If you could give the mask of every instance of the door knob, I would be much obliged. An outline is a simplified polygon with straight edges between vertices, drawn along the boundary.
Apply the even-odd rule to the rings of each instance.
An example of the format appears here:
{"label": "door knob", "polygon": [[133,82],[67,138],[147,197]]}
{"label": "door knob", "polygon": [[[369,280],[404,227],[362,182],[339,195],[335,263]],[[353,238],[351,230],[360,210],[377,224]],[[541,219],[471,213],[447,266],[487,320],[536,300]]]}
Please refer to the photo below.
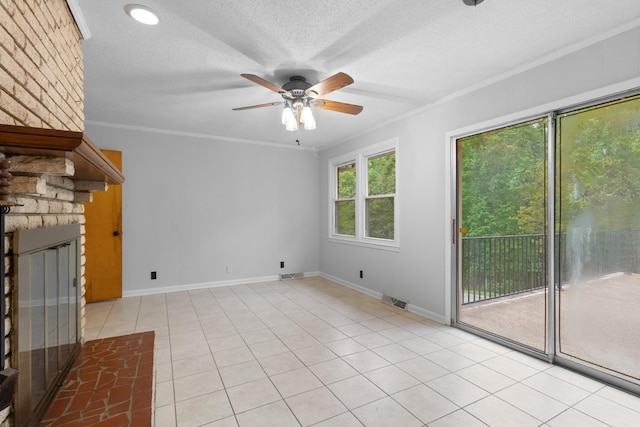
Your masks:
{"label": "door knob", "polygon": [[113,232],[114,237],[115,236],[119,236],[120,234],[120,232],[116,230],[116,231]]}

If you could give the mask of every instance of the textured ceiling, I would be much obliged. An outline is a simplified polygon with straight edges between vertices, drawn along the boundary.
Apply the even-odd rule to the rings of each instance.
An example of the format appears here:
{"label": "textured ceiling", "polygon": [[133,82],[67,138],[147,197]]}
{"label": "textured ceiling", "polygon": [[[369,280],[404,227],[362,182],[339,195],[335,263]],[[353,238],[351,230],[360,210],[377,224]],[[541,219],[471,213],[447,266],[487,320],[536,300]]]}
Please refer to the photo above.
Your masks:
{"label": "textured ceiling", "polygon": [[[79,5],[92,37],[83,42],[85,69],[85,113],[87,121],[294,146],[296,138],[307,148],[320,148],[339,143],[370,128],[486,80],[528,65],[614,29],[639,24],[640,0],[487,0],[477,7],[468,7],[460,0],[135,0],[154,9],[161,22],[155,26],[140,25],[124,14],[125,0],[80,0]],[[314,109],[318,129],[310,131],[287,132],[280,123],[281,107],[271,107],[237,112],[231,108],[280,101],[279,95],[240,77],[240,73],[252,73],[281,86],[292,75],[303,75],[313,84],[341,71],[350,74],[356,82],[323,98],[365,106],[358,116]]]}

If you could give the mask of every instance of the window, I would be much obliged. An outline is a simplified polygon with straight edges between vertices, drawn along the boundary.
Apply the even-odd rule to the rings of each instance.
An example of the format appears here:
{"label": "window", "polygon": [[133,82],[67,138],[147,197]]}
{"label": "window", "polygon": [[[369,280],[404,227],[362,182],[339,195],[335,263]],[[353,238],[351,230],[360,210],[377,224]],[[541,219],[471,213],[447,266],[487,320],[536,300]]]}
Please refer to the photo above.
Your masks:
{"label": "window", "polygon": [[335,233],[341,235],[355,236],[356,187],[356,164],[355,162],[337,167],[337,197],[335,203]]}
{"label": "window", "polygon": [[367,163],[367,177],[366,216],[366,237],[379,238],[390,240],[394,240],[394,216],[396,176],[395,171],[395,150],[373,157],[369,157]]}
{"label": "window", "polygon": [[394,248],[398,248],[397,210],[398,206],[397,183],[397,139],[357,152],[351,153],[329,161],[330,171],[331,205],[329,238],[334,241],[364,245],[373,245]]}

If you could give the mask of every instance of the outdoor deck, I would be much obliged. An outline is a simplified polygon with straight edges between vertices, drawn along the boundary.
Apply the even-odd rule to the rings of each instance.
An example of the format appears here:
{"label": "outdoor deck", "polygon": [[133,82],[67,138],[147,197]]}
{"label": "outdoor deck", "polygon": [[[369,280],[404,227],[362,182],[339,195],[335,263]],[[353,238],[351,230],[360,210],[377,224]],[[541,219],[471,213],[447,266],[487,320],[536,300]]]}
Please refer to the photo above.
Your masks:
{"label": "outdoor deck", "polygon": [[[560,340],[558,352],[567,357],[582,360],[626,375],[629,380],[640,383],[640,318],[640,274],[613,273],[594,280],[583,281],[570,285],[563,285],[562,290],[556,293],[560,317],[558,335]],[[483,329],[540,350],[544,349],[546,326],[546,292],[542,290],[533,290],[528,292],[462,305],[460,319],[464,323]]]}

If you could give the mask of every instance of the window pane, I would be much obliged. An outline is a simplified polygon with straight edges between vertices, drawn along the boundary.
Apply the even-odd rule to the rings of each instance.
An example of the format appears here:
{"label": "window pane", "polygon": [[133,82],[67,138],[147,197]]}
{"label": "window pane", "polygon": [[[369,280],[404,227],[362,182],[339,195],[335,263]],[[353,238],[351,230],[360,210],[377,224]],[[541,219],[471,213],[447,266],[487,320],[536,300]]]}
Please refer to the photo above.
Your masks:
{"label": "window pane", "polygon": [[377,156],[368,158],[368,195],[371,196],[376,195],[395,194],[395,151]]}
{"label": "window pane", "polygon": [[355,198],[356,192],[356,175],[355,162],[350,164],[344,165],[337,168],[337,198],[342,199]]}
{"label": "window pane", "polygon": [[547,142],[547,119],[542,119],[513,125],[466,137],[457,141],[459,205],[459,244],[457,277],[458,281],[458,321],[542,352],[546,350],[547,313],[546,222],[547,179],[545,163]]}
{"label": "window pane", "polygon": [[367,199],[366,206],[367,236],[369,237],[393,240],[394,238],[394,197],[385,197],[383,198]]}
{"label": "window pane", "polygon": [[560,278],[558,297],[559,321],[558,349],[560,354],[578,362],[585,362],[640,384],[640,365],[637,360],[640,349],[638,308],[640,304],[640,187],[640,96],[572,112],[558,117],[559,153],[556,166],[559,219],[558,227]]}
{"label": "window pane", "polygon": [[355,201],[351,200],[349,201],[339,201],[335,202],[335,225],[337,234],[355,236]]}

